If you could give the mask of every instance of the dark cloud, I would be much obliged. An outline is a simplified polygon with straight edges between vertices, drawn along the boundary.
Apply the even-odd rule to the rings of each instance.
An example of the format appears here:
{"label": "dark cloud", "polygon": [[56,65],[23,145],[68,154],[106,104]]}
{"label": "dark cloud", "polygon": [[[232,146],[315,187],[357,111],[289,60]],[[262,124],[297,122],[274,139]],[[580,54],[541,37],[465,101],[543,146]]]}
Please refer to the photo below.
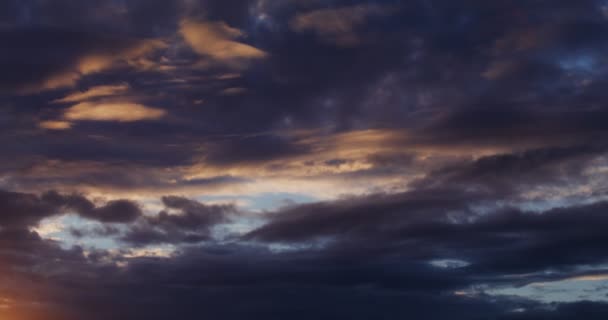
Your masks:
{"label": "dark cloud", "polygon": [[22,226],[35,225],[37,222],[46,217],[57,213],[58,207],[50,203],[43,201],[38,197],[36,195],[5,191],[0,191],[0,200],[2,215],[1,224],[4,226]]}
{"label": "dark cloud", "polygon": [[241,162],[244,163],[252,163],[268,161],[276,159],[282,159],[311,152],[310,147],[304,144],[300,144],[292,139],[286,138],[276,135],[262,135],[258,136],[228,139],[220,141],[211,145],[205,159],[208,163],[219,165],[230,165]]}
{"label": "dark cloud", "polygon": [[284,212],[274,213],[270,216],[270,223],[250,233],[249,238],[273,241],[304,241],[322,237],[347,236],[370,232],[374,233],[389,225],[396,227],[400,224],[400,216],[406,224],[418,220],[436,218],[447,211],[462,209],[473,199],[464,194],[438,190],[425,193],[419,193],[415,192],[395,195],[378,195],[361,198],[350,199],[334,202],[309,204],[287,208]]}
{"label": "dark cloud", "polygon": [[113,200],[108,202],[101,206],[97,206],[92,202],[86,198],[80,195],[64,195],[54,192],[50,192],[43,195],[42,199],[56,205],[64,210],[73,210],[81,216],[85,218],[96,220],[101,222],[116,223],[127,223],[133,221],[142,215],[139,205],[129,200]]}
{"label": "dark cloud", "polygon": [[[457,312],[465,318],[503,317],[507,319],[537,315],[559,319],[577,308],[578,304],[560,306],[550,311],[532,302],[504,300],[489,302],[483,297],[459,297],[451,293],[481,283],[505,283],[504,275],[519,272],[529,274],[518,282],[547,280],[542,271],[551,266],[554,279],[571,276],[570,266],[602,263],[606,203],[555,209],[540,213],[510,209],[488,214],[458,216],[432,208],[444,207],[448,211],[451,207],[438,201],[447,194],[438,194],[434,200],[416,202],[421,196],[373,197],[339,203],[301,206],[291,212],[306,211],[310,220],[333,215],[326,208],[333,206],[342,217],[342,225],[332,230],[331,224],[316,224],[316,232],[302,216],[299,225],[312,237],[320,232],[335,238],[340,244],[278,252],[248,245],[214,245],[186,248],[173,258],[119,258],[100,251],[88,253],[86,260],[79,249],[64,250],[28,231],[2,231],[0,245],[13,250],[2,254],[9,265],[27,267],[16,273],[21,277],[45,277],[53,293],[43,298],[47,303],[63,305],[66,310],[93,319],[121,314],[133,318],[161,319],[176,312],[186,318],[197,317],[204,312],[225,319],[239,318],[245,314],[276,319],[289,315],[296,308],[302,308],[300,317],[318,316],[322,318],[345,316],[364,319],[374,314],[429,316],[432,320],[444,318],[448,313]],[[168,228],[207,228],[211,222],[208,218],[221,210],[179,197],[167,197],[162,200],[167,207],[184,211],[172,219],[161,214],[150,219],[162,230]],[[448,257],[467,261],[473,264],[465,268],[444,269],[431,266],[428,261]],[[277,220],[268,226],[285,228],[282,238],[275,236],[275,241],[307,240],[296,232],[298,225],[279,225]],[[603,304],[590,304],[587,312],[602,314]],[[263,227],[253,234],[260,238],[271,228]],[[128,263],[121,272],[111,262]],[[372,217],[362,220],[363,212],[373,212]],[[446,308],[429,308],[438,303]],[[523,313],[511,310],[525,308]],[[41,256],[30,256],[38,251]],[[195,222],[183,224],[186,219]],[[409,211],[399,212],[399,207]]]}
{"label": "dark cloud", "polygon": [[[166,209],[153,216],[146,216],[137,224],[131,227],[129,231],[123,236],[122,240],[126,242],[138,245],[143,245],[163,243],[195,243],[210,239],[211,228],[218,224],[228,222],[230,214],[236,214],[238,210],[232,205],[206,205],[197,201],[177,196],[164,196],[162,201]],[[174,210],[178,212],[170,212]]]}
{"label": "dark cloud", "polygon": [[413,187],[423,189],[449,186],[455,188],[462,188],[466,190],[481,190],[504,198],[528,192],[549,185],[561,187],[587,179],[583,174],[584,169],[594,160],[602,156],[606,151],[604,147],[599,145],[578,145],[573,147],[553,147],[537,149],[530,149],[520,152],[509,154],[497,154],[458,164],[452,164],[429,173],[425,178],[412,182]]}
{"label": "dark cloud", "polygon": [[[569,266],[601,264],[606,260],[600,253],[603,247],[603,236],[607,221],[604,214],[608,206],[603,202],[575,207],[558,208],[540,212],[525,211],[513,208],[493,208],[486,200],[452,192],[448,193],[434,193],[427,195],[416,193],[405,194],[388,197],[376,197],[294,207],[272,215],[269,223],[248,234],[247,238],[280,243],[307,243],[320,239],[328,239],[328,250],[355,250],[359,248],[394,250],[411,259],[441,259],[441,254],[447,254],[449,258],[460,259],[474,263],[471,267],[479,273],[490,272],[524,272]],[[482,208],[485,202],[489,209],[473,209],[476,205]]]}
{"label": "dark cloud", "polygon": [[584,302],[579,303],[573,303],[560,305],[554,308],[540,308],[527,312],[515,312],[509,315],[503,316],[497,319],[502,319],[506,320],[511,319],[519,319],[523,320],[530,319],[549,319],[553,320],[566,319],[571,319],[583,316],[588,319],[602,319],[607,313],[608,305],[600,303]]}
{"label": "dark cloud", "polygon": [[0,203],[2,214],[0,218],[0,225],[7,227],[29,227],[36,226],[42,219],[56,215],[73,212],[85,218],[91,219],[103,222],[116,223],[123,223],[130,222],[138,218],[142,213],[138,205],[131,201],[127,200],[116,200],[110,201],[101,206],[97,206],[87,198],[81,195],[63,195],[53,191],[46,193],[41,196],[33,194],[4,191],[0,191]]}

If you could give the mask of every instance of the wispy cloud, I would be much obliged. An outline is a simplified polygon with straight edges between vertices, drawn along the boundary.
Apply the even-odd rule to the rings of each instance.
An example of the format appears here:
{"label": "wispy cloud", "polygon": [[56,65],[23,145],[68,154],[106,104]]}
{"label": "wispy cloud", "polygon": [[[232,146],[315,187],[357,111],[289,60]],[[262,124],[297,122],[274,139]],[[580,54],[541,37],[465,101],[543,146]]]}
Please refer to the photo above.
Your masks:
{"label": "wispy cloud", "polygon": [[74,92],[62,98],[54,101],[59,103],[80,102],[91,99],[96,98],[112,96],[121,95],[127,93],[129,90],[129,84],[119,84],[117,85],[106,85],[96,86],[89,88],[85,91],[78,92]]}
{"label": "wispy cloud", "polygon": [[67,109],[64,115],[65,119],[73,121],[81,120],[98,121],[107,121],[130,122],[146,120],[155,120],[163,117],[167,113],[164,110],[145,106],[141,104],[126,102],[81,102]]}
{"label": "wispy cloud", "polygon": [[357,46],[361,41],[361,37],[358,28],[362,26],[371,18],[389,15],[395,11],[395,7],[376,5],[358,5],[354,6],[325,9],[321,9],[298,14],[291,20],[290,25],[293,30],[299,32],[311,32],[315,34],[325,41],[341,46]]}
{"label": "wispy cloud", "polygon": [[253,61],[267,57],[267,53],[253,46],[237,41],[246,35],[238,29],[231,27],[224,22],[202,22],[186,19],[181,21],[180,26],[180,33],[195,52],[218,63],[222,63],[234,67],[242,67]]}

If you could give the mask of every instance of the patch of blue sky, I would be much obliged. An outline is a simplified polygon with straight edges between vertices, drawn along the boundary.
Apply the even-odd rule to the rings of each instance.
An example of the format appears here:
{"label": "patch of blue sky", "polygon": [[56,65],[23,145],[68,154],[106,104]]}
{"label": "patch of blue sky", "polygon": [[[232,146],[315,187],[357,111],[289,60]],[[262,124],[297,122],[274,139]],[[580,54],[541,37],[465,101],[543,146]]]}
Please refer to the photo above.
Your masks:
{"label": "patch of blue sky", "polygon": [[[295,205],[318,201],[320,200],[304,194],[288,193],[263,193],[246,196],[206,196],[198,197],[197,200],[206,203],[213,202],[236,203],[243,211],[254,213],[260,213],[274,211],[286,206]],[[242,235],[259,227],[264,223],[264,218],[258,215],[243,214],[233,218],[230,223],[217,226],[212,230],[213,237],[222,242],[229,242],[237,239],[239,235]]]}
{"label": "patch of blue sky", "polygon": [[245,210],[256,211],[273,211],[285,206],[314,202],[320,200],[307,194],[277,192],[275,193],[262,193],[245,196],[201,196],[196,199],[202,202],[233,202],[240,206]]}
{"label": "patch of blue sky", "polygon": [[237,240],[240,236],[249,232],[263,225],[263,220],[256,216],[243,216],[243,215],[235,218],[229,223],[216,226],[212,229],[212,234],[213,238],[220,242],[231,242]]}
{"label": "patch of blue sky", "polygon": [[[97,249],[102,249],[106,250],[119,248],[120,246],[112,237],[92,235],[90,231],[97,228],[103,228],[103,224],[85,219],[73,214],[64,215],[48,218],[43,220],[35,230],[41,237],[57,241],[63,249],[68,249],[74,246],[80,246],[86,249],[92,248]],[[82,237],[78,237],[73,234],[71,230],[78,230],[84,233]]]}

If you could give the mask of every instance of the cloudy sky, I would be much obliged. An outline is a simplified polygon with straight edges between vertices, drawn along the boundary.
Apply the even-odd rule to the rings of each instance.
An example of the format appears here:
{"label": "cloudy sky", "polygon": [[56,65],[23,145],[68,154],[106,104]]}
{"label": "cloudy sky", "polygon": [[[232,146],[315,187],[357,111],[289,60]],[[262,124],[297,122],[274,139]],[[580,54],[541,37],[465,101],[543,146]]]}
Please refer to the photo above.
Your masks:
{"label": "cloudy sky", "polygon": [[474,319],[605,319],[608,315],[608,32],[608,0],[383,0],[80,0],[2,0],[0,10],[0,318],[9,320],[314,319]]}

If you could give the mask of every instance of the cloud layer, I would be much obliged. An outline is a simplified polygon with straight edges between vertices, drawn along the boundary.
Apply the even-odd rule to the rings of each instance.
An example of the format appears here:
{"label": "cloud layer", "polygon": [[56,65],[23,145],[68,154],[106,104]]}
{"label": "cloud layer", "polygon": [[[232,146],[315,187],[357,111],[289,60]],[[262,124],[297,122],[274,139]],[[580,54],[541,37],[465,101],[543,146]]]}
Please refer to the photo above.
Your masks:
{"label": "cloud layer", "polygon": [[141,319],[400,319],[409,318],[438,319],[605,319],[608,312],[605,247],[608,203],[608,115],[607,102],[608,4],[604,0],[507,2],[503,1],[242,0],[229,2],[212,0],[38,1],[8,0],[0,3],[0,214],[0,318],[20,320]]}

